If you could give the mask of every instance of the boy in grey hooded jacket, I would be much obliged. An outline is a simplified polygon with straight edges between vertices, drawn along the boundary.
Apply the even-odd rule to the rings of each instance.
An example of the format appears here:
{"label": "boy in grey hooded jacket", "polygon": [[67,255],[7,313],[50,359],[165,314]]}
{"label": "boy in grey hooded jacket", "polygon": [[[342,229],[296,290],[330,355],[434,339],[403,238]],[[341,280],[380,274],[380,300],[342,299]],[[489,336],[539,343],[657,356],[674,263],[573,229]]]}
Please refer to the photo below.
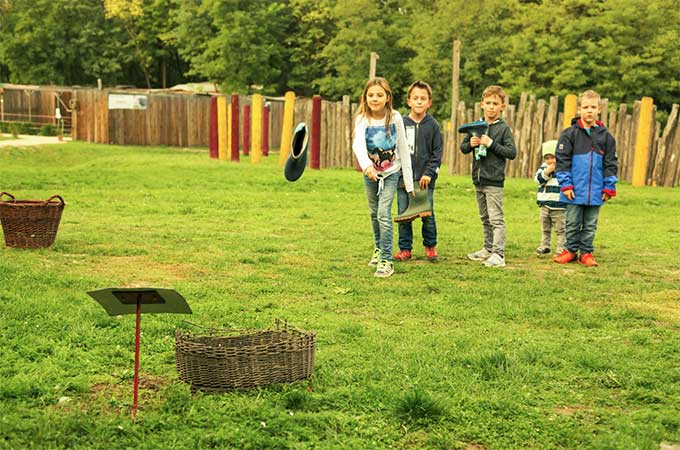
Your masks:
{"label": "boy in grey hooded jacket", "polygon": [[[486,267],[505,267],[505,247],[506,233],[502,201],[505,172],[506,160],[513,160],[516,156],[516,149],[512,132],[506,123],[500,118],[500,114],[505,108],[505,94],[501,86],[487,86],[483,92],[481,106],[484,113],[484,119],[490,124],[486,135],[478,136],[467,135],[461,145],[461,151],[464,155],[475,151],[472,168],[472,178],[475,188],[480,218],[482,223],[484,238],[483,248],[467,255],[469,259],[482,262]],[[487,154],[480,153],[480,145],[485,145]]]}

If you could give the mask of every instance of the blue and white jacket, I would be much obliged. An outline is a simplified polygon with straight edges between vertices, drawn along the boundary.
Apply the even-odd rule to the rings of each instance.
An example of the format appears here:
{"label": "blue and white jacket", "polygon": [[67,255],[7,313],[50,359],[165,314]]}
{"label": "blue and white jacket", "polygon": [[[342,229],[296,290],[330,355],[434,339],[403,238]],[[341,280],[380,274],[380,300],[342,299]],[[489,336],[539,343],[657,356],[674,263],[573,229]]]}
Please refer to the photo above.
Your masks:
{"label": "blue and white jacket", "polygon": [[544,162],[537,171],[534,177],[534,181],[539,185],[537,195],[537,204],[541,207],[545,206],[550,209],[562,210],[566,208],[566,204],[560,201],[560,187],[554,171],[546,176],[543,172],[548,165]]}
{"label": "blue and white jacket", "polygon": [[[618,165],[616,151],[616,141],[601,121],[597,121],[593,127],[586,129],[580,118],[573,118],[571,126],[561,133],[556,150],[556,174],[560,187],[561,192],[560,201],[570,204],[598,206],[603,204],[602,194],[606,193],[611,197],[616,196],[616,189]],[[569,201],[562,192],[573,189],[575,197],[573,201]]]}

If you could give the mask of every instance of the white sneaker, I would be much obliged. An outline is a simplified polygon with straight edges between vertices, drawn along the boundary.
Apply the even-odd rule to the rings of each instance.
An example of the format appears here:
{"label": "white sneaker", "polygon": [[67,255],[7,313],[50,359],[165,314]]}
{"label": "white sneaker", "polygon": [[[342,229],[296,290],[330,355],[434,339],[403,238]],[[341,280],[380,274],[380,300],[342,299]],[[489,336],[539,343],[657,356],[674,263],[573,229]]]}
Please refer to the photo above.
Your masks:
{"label": "white sneaker", "polygon": [[376,266],[378,265],[381,252],[380,248],[375,248],[373,252],[372,256],[368,264],[368,266]]}
{"label": "white sneaker", "polygon": [[501,256],[495,253],[494,253],[485,261],[482,264],[487,267],[505,267],[506,265],[504,257]]}
{"label": "white sneaker", "polygon": [[387,260],[381,260],[378,264],[378,266],[374,274],[375,277],[385,278],[391,276],[394,272],[394,267],[392,262]]}
{"label": "white sneaker", "polygon": [[492,253],[488,251],[484,248],[473,253],[467,254],[467,258],[474,261],[483,261],[489,258],[492,254]]}

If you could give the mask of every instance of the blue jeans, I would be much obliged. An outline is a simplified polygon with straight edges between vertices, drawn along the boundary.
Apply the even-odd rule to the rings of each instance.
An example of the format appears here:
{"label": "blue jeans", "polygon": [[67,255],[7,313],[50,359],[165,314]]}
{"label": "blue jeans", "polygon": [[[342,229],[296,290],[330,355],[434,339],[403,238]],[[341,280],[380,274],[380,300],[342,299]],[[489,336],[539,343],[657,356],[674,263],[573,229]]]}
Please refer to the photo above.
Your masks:
{"label": "blue jeans", "polygon": [[[434,188],[428,188],[428,195],[430,206],[433,212],[432,216],[422,217],[422,235],[424,247],[435,247],[437,243],[437,232],[433,204],[433,198]],[[399,233],[398,245],[401,250],[411,250],[413,242],[413,222],[400,222],[398,227]],[[401,214],[407,209],[409,201],[409,195],[403,187],[399,187],[397,192],[398,208],[398,213]]]}
{"label": "blue jeans", "polygon": [[581,254],[592,253],[594,249],[593,243],[597,226],[600,206],[567,204],[566,211],[566,247],[569,251],[576,253],[580,250]]}
{"label": "blue jeans", "polygon": [[393,227],[391,215],[392,204],[397,188],[400,173],[396,172],[378,181],[373,181],[364,175],[365,190],[367,198],[374,238],[374,247],[381,250],[380,260],[392,260],[393,231]]}

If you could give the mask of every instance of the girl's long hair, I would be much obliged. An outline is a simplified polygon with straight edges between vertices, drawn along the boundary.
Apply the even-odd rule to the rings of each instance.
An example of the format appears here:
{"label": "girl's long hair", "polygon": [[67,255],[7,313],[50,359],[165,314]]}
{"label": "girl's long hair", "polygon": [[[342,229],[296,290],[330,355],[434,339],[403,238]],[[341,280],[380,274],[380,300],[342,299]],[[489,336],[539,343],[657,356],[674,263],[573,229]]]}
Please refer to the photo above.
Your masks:
{"label": "girl's long hair", "polygon": [[368,80],[365,86],[360,99],[360,103],[357,115],[362,115],[367,118],[372,117],[371,112],[366,99],[368,89],[376,85],[381,87],[386,93],[387,97],[387,101],[385,105],[385,125],[388,136],[390,133],[390,126],[392,119],[392,100],[393,98],[391,89],[387,80],[381,77],[376,77]]}

